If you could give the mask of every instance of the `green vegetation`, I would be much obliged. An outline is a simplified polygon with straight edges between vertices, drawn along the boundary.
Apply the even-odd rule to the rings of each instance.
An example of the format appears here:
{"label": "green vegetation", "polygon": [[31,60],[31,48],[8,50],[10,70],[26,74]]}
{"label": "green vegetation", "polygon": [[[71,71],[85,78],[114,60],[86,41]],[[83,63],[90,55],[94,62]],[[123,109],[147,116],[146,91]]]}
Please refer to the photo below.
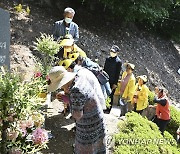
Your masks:
{"label": "green vegetation", "polygon": [[52,35],[48,35],[44,33],[42,34],[41,32],[41,36],[38,38],[36,38],[36,41],[38,42],[34,42],[35,46],[36,46],[36,50],[40,52],[43,56],[42,60],[41,61],[43,68],[44,72],[47,73],[50,65],[51,67],[55,59],[55,56],[54,55],[58,53],[60,45],[55,41],[54,40]]}
{"label": "green vegetation", "polygon": [[170,106],[170,112],[171,118],[170,122],[167,127],[168,132],[175,137],[173,138],[176,138],[176,132],[180,125],[180,110],[176,109],[174,106]]}
{"label": "green vegetation", "polygon": [[148,99],[149,105],[154,105],[155,104],[154,101],[155,93],[154,92],[149,90]]}
{"label": "green vegetation", "polygon": [[[47,139],[47,132],[43,129],[41,129],[44,121],[44,116],[40,114],[41,110],[40,109],[45,101],[45,100],[39,97],[37,94],[45,88],[42,82],[39,78],[34,78],[29,82],[25,82],[21,80],[20,75],[15,72],[11,73],[7,72],[2,68],[2,72],[0,72],[0,153],[11,153],[19,151],[21,153],[33,153],[38,151],[46,147]],[[35,139],[38,137],[35,133],[38,130],[42,131],[42,133],[46,134],[46,138],[44,137],[42,141],[37,143]],[[39,124],[35,126],[35,122]]]}
{"label": "green vegetation", "polygon": [[115,18],[113,19],[117,21],[119,20],[122,21],[140,23],[145,27],[149,29],[154,29],[152,30],[156,31],[162,35],[180,42],[180,30],[179,26],[180,22],[180,1],[178,0],[99,0],[99,2],[95,2],[92,0],[80,0],[83,4],[86,3],[91,4],[95,3],[96,4],[98,3],[105,6],[103,7],[111,11],[113,15],[111,18]]}
{"label": "green vegetation", "polygon": [[137,154],[150,154],[155,153],[153,154],[170,153],[180,153],[180,149],[177,146],[176,140],[173,137],[173,136],[166,131],[165,130],[164,137],[163,137],[160,132],[157,126],[152,122],[143,117],[136,113],[132,112],[133,113],[127,113],[126,115],[126,119],[125,121],[121,121],[118,126],[119,128],[119,133],[114,136],[115,142],[114,154],[131,154],[129,153]]}

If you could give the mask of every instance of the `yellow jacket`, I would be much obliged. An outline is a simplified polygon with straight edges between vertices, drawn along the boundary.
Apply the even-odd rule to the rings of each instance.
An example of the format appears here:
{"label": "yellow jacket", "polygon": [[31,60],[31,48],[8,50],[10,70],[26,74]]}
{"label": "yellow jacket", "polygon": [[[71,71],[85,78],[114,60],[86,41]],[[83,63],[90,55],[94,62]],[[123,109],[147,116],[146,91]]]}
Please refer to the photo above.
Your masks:
{"label": "yellow jacket", "polygon": [[[125,89],[123,94],[122,97],[126,99],[129,98],[128,101],[132,101],[135,90],[135,84],[136,80],[133,73],[132,74],[130,77]],[[120,85],[121,87],[120,82],[118,82],[118,85],[115,92],[115,95],[118,95],[120,92]],[[126,70],[125,72],[123,72],[122,76],[122,80],[127,74]]]}
{"label": "yellow jacket", "polygon": [[80,56],[85,57],[87,57],[86,53],[80,48],[75,44],[74,45],[74,52],[78,52]]}
{"label": "yellow jacket", "polygon": [[[139,110],[137,111],[142,110],[146,108],[147,108],[148,104],[148,99],[149,89],[144,83],[141,88],[140,89],[140,90],[137,94],[137,106],[136,110]],[[138,83],[136,86],[137,89],[138,85]]]}

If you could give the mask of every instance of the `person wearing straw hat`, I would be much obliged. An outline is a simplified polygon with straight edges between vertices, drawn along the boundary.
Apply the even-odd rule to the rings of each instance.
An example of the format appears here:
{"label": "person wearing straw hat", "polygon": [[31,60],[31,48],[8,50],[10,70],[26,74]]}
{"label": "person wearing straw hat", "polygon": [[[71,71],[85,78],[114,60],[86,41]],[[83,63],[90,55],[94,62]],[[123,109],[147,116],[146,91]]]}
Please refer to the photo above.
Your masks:
{"label": "person wearing straw hat", "polygon": [[146,85],[147,80],[147,76],[146,75],[142,75],[137,77],[138,81],[137,85],[136,83],[136,88],[135,93],[133,97],[134,109],[134,111],[140,114],[142,114],[143,111],[145,111],[143,110],[147,108],[148,104],[148,99],[149,89]]}
{"label": "person wearing straw hat", "polygon": [[[71,108],[72,116],[76,121],[75,144],[74,152],[78,154],[83,154],[87,153],[91,154],[106,153],[105,138],[105,130],[103,112],[101,104],[104,104],[105,100],[99,83],[95,76],[92,72],[85,68],[80,69],[77,73],[69,72],[62,66],[56,66],[51,69],[49,73],[49,77],[51,82],[48,87],[48,91],[51,92],[55,91],[58,89],[63,89],[66,95],[70,96],[69,97]],[[57,97],[59,99],[58,94]]]}
{"label": "person wearing straw hat", "polygon": [[73,40],[72,35],[68,34],[67,34],[64,39],[60,42],[60,48],[61,48],[59,52],[57,53],[59,54],[54,55],[60,59],[64,58],[62,59],[65,59],[69,57],[67,56],[71,53],[78,53],[82,55],[83,57],[87,57],[85,52],[75,44],[74,39]]}
{"label": "person wearing straw hat", "polygon": [[123,72],[122,77],[120,83],[119,93],[120,97],[120,102],[119,100],[120,104],[121,112],[121,116],[124,116],[127,112],[132,110],[132,103],[133,97],[135,90],[135,84],[136,80],[134,76],[133,71],[135,67],[135,65],[130,63],[125,63],[124,65],[126,69],[127,70]]}
{"label": "person wearing straw hat", "polygon": [[75,14],[75,13],[74,9],[67,7],[66,9],[65,7],[64,14],[64,19],[59,21],[56,21],[53,27],[53,34],[54,40],[60,40],[64,39],[65,35],[67,34],[71,34],[73,38],[75,41],[76,43],[79,39],[79,32],[78,25],[72,21]]}

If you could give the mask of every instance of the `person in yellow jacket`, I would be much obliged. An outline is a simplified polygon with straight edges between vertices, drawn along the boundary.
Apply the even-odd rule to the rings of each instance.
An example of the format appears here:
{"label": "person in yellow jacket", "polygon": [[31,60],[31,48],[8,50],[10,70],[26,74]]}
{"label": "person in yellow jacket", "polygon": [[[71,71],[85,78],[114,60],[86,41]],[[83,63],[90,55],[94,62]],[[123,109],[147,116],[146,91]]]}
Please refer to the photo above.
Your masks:
{"label": "person in yellow jacket", "polygon": [[138,81],[138,83],[136,85],[136,90],[134,96],[134,101],[133,99],[135,106],[134,111],[138,113],[142,114],[143,110],[147,108],[148,104],[148,99],[149,89],[146,85],[147,80],[147,76],[146,75],[142,75],[137,77]]}
{"label": "person in yellow jacket", "polygon": [[119,95],[121,99],[120,100],[122,101],[119,101],[124,103],[121,104],[120,102],[121,114],[123,117],[127,112],[132,110],[132,102],[135,90],[135,84],[136,80],[134,75],[133,72],[133,71],[135,67],[135,65],[130,63],[125,63],[126,71],[123,72],[122,76],[121,81],[119,81],[118,87],[116,89],[115,94]]}
{"label": "person in yellow jacket", "polygon": [[60,47],[62,48],[58,53],[57,55],[54,55],[60,59],[64,59],[68,58],[68,55],[72,53],[78,53],[83,57],[87,57],[86,53],[80,48],[76,45],[74,39],[73,40],[72,35],[68,34],[67,34],[64,39],[60,42]]}

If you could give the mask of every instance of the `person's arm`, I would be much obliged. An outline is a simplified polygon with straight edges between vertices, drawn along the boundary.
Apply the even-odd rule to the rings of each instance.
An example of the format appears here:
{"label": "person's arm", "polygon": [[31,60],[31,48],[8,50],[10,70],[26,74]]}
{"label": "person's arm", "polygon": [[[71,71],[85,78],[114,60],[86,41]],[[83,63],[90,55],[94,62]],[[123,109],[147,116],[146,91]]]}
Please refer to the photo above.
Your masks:
{"label": "person's arm", "polygon": [[56,21],[53,26],[53,30],[52,31],[54,32],[52,32],[54,40],[57,41],[58,39],[57,33],[58,25]]}
{"label": "person's arm", "polygon": [[77,24],[75,26],[75,34],[74,38],[75,44],[79,39],[79,28]]}
{"label": "person's arm", "polygon": [[74,88],[71,90],[70,97],[70,103],[72,110],[72,117],[76,119],[76,120],[80,120],[82,118],[83,114],[83,109],[86,101],[86,97],[80,92],[78,88]]}
{"label": "person's arm", "polygon": [[135,80],[131,80],[128,86],[128,101],[131,102],[133,98],[135,91],[136,85],[135,84]]}
{"label": "person's arm", "polygon": [[164,98],[161,99],[160,97],[160,99],[156,98],[154,98],[154,102],[162,105],[163,106],[165,106],[167,102],[168,101]]}

